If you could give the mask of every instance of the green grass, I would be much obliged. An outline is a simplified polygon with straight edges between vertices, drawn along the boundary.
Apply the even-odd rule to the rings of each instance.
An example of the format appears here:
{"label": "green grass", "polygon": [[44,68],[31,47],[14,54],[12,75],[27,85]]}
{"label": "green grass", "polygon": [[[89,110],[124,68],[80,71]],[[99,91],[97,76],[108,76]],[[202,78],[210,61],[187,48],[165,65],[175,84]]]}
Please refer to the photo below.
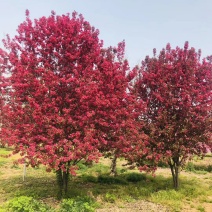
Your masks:
{"label": "green grass", "polygon": [[201,212],[205,212],[204,206],[203,208],[201,205],[197,207],[197,210]]}
{"label": "green grass", "polygon": [[0,148],[0,156],[3,155],[7,155],[11,154],[11,148]]}
{"label": "green grass", "polygon": [[51,211],[51,208],[45,204],[41,203],[43,202],[38,201],[31,197],[25,196],[19,196],[21,197],[16,197],[7,202],[4,206],[2,210],[3,212],[4,210],[6,211],[8,210],[13,212],[35,212],[33,211],[47,212]]}
{"label": "green grass", "polygon": [[174,211],[181,211],[183,204],[183,200],[189,201],[193,201],[196,199],[204,199],[203,203],[204,202],[207,202],[207,196],[211,196],[212,194],[211,189],[210,191],[209,186],[205,185],[204,185],[197,179],[193,179],[195,178],[190,179],[182,176],[181,181],[181,185],[179,190],[177,191],[173,190],[172,188],[162,189],[157,192],[153,192],[150,199],[151,201],[159,203],[170,206],[173,210]]}
{"label": "green grass", "polygon": [[1,159],[0,163],[0,167],[4,166],[8,163],[6,162],[8,161],[4,160]]}
{"label": "green grass", "polygon": [[5,148],[0,148],[0,169],[3,165],[4,167],[8,162],[7,158],[5,157],[11,153],[11,151]]}
{"label": "green grass", "polygon": [[196,164],[192,162],[188,162],[185,168],[186,171],[194,172],[198,174],[198,173],[200,174],[204,174],[208,172],[212,172],[212,165],[210,164],[206,165],[200,164]]}
{"label": "green grass", "polygon": [[[36,169],[31,168],[27,168],[27,174],[25,183],[22,179],[23,167],[21,166],[12,166],[13,158],[0,158],[0,163],[6,164],[6,167],[0,165],[0,175],[2,176],[0,179],[0,205],[3,204],[2,209],[8,200],[9,201],[19,197],[29,197],[33,198],[34,203],[37,204],[36,201],[44,202],[47,205],[44,207],[58,208],[62,207],[62,204],[68,207],[76,208],[80,201],[84,201],[83,205],[92,211],[96,207],[107,207],[108,204],[122,204],[139,200],[145,200],[162,204],[169,207],[173,211],[180,211],[186,200],[193,207],[197,208],[202,203],[211,203],[208,197],[212,195],[212,190],[210,173],[204,178],[196,178],[195,175],[191,177],[182,175],[180,178],[180,187],[179,191],[173,190],[171,177],[167,177],[160,175],[154,177],[150,175],[140,173],[118,167],[118,176],[112,178],[109,174],[110,170],[108,164],[98,164],[88,165],[84,163],[79,163],[79,169],[76,177],[72,177],[69,186],[66,203],[57,200],[57,188],[55,176],[55,172],[47,173],[42,166]],[[0,149],[0,152],[8,153],[9,151],[4,149]],[[9,171],[7,176],[3,174],[5,170]],[[92,202],[85,200],[85,198],[92,199]],[[199,211],[204,210],[199,207]],[[168,168],[167,173],[171,172]],[[27,198],[22,198],[27,200]],[[100,205],[94,203],[96,202]]]}

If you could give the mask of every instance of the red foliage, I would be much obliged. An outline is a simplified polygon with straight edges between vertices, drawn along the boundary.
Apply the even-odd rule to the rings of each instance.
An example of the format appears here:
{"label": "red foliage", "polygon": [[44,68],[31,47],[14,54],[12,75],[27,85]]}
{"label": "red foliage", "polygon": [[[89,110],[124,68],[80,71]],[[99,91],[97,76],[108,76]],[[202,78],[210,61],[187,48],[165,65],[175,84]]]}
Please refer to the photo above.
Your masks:
{"label": "red foliage", "polygon": [[97,101],[99,102],[95,117],[96,121],[96,128],[100,130],[101,134],[100,139],[101,139],[100,148],[101,151],[106,153],[115,154],[117,157],[121,155],[125,155],[132,147],[132,141],[138,140],[138,130],[135,119],[139,114],[137,109],[136,111],[136,103],[138,107],[139,106],[135,98],[130,91],[130,83],[133,77],[129,77],[128,72],[129,72],[129,68],[127,60],[124,60],[124,51],[125,43],[123,42],[118,44],[118,48],[112,47],[102,50],[102,55],[104,59],[104,62],[99,64],[100,76],[101,76],[100,81],[99,90],[100,88],[99,96],[97,96]]}
{"label": "red foliage", "polygon": [[8,38],[4,43],[8,47],[10,67],[10,75],[7,79],[7,84],[3,88],[5,93],[4,98],[9,97],[4,108],[4,119],[2,129],[2,140],[15,147],[15,152],[20,152],[25,158],[27,163],[35,166],[41,163],[47,166],[48,171],[53,168],[74,173],[76,163],[81,160],[92,161],[98,160],[101,151],[118,148],[126,152],[130,146],[130,140],[137,135],[134,119],[136,115],[134,107],[135,100],[127,90],[129,81],[133,78],[127,76],[128,64],[124,59],[124,41],[115,48],[102,49],[102,42],[98,40],[98,31],[91,27],[89,23],[73,12],[71,19],[69,15],[57,16],[53,11],[51,17],[43,17],[32,22],[27,11],[26,21],[19,26],[17,36],[13,39]]}
{"label": "red foliage", "polygon": [[[211,122],[212,82],[212,64],[210,60],[203,59],[203,61],[200,60],[200,52],[197,53],[194,48],[188,48],[187,41],[184,48],[171,49],[170,44],[160,52],[158,57],[147,57],[140,68],[136,68],[138,72],[137,79],[135,83],[135,90],[139,98],[143,99],[147,104],[147,112],[142,116],[146,124],[143,130],[150,136],[150,140],[146,144],[146,148],[152,152],[155,162],[163,158],[170,162],[171,160],[178,165],[183,165],[186,159],[194,155],[203,155],[212,148],[211,137],[211,130],[212,126]],[[151,157],[150,152],[148,157]]]}
{"label": "red foliage", "polygon": [[[4,92],[4,88],[6,85],[6,78],[5,78],[7,63],[7,53],[1,49],[0,50],[0,130],[2,125],[3,119],[3,107],[5,103]],[[4,144],[1,138],[1,129],[0,131],[0,145],[4,145]]]}

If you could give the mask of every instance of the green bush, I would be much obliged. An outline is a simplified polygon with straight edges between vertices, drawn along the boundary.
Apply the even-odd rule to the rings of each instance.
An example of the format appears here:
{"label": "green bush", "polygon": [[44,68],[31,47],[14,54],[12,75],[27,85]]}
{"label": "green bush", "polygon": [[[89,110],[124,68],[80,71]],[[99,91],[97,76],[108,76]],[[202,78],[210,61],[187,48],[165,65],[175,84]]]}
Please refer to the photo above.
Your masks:
{"label": "green bush", "polygon": [[126,180],[129,182],[135,182],[133,183],[138,182],[144,180],[146,180],[146,176],[144,174],[136,173],[131,173],[127,175]]}
{"label": "green bush", "polygon": [[31,197],[24,196],[20,196],[12,199],[7,203],[5,209],[6,207],[7,211],[14,212],[48,212],[52,210],[46,205],[36,200]]}
{"label": "green bush", "polygon": [[95,204],[93,200],[88,197],[83,197],[85,198],[78,198],[74,200],[75,199],[64,199],[61,204],[59,212],[94,212],[95,210]]}
{"label": "green bush", "polygon": [[97,178],[91,175],[82,175],[82,178],[83,182],[87,182],[96,183],[97,182]]}
{"label": "green bush", "polygon": [[77,164],[78,168],[78,169],[82,171],[82,170],[85,171],[89,168],[83,163],[81,162]]}
{"label": "green bush", "polygon": [[98,182],[104,184],[122,184],[124,185],[128,183],[123,179],[119,177],[115,177],[106,175],[100,175],[98,178]]}

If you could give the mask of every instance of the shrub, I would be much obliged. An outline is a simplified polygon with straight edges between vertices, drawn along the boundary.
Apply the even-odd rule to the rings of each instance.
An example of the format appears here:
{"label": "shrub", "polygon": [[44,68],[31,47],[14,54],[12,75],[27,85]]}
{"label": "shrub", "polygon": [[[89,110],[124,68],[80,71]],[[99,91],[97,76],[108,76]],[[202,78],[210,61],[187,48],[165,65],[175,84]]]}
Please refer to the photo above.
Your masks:
{"label": "shrub", "polygon": [[146,176],[144,174],[136,173],[132,173],[128,174],[128,176],[126,178],[127,181],[132,182],[138,182],[144,180],[146,180]]}
{"label": "shrub", "polygon": [[89,168],[84,164],[85,163],[80,162],[76,165],[78,166],[78,170],[85,171]]}
{"label": "shrub", "polygon": [[94,212],[95,210],[95,205],[94,201],[90,198],[89,197],[86,197],[82,198],[78,198],[74,200],[75,199],[64,199],[61,204],[59,212],[71,212]]}
{"label": "shrub", "polygon": [[106,202],[114,203],[116,200],[116,196],[115,195],[110,193],[106,193],[104,198]]}
{"label": "shrub", "polygon": [[6,205],[6,209],[11,212],[47,212],[51,211],[51,208],[44,204],[36,200],[31,197],[23,196],[19,196],[21,197],[16,197],[10,200]]}
{"label": "shrub", "polygon": [[128,183],[123,179],[118,177],[116,177],[105,175],[100,175],[98,178],[98,182],[104,184],[122,184],[124,185]]}
{"label": "shrub", "polygon": [[84,182],[88,182],[95,183],[97,182],[97,178],[91,175],[82,175],[82,179]]}

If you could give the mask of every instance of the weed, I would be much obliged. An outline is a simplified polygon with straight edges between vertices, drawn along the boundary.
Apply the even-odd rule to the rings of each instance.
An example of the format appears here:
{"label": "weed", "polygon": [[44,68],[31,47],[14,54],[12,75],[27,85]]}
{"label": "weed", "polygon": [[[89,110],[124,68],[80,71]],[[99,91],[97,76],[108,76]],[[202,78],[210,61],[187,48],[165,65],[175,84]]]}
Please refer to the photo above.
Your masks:
{"label": "weed", "polygon": [[161,202],[165,200],[165,201],[168,200],[182,200],[184,197],[184,195],[179,192],[178,192],[175,190],[163,190],[156,192],[151,195],[152,199],[158,200],[162,201]]}
{"label": "weed", "polygon": [[5,211],[10,210],[8,211],[15,212],[48,212],[52,209],[51,208],[44,204],[36,200],[31,197],[25,196],[19,196],[21,197],[16,197],[12,199],[7,203],[6,203],[5,207]]}
{"label": "weed", "polygon": [[90,198],[89,197],[79,198],[79,197],[75,199],[64,199],[61,204],[59,212],[70,212],[68,211],[77,212],[94,212],[95,210],[96,205],[94,201]]}
{"label": "weed", "polygon": [[116,200],[116,196],[115,195],[110,193],[106,193],[104,199],[106,202],[114,203]]}
{"label": "weed", "polygon": [[201,212],[205,212],[205,208],[200,205],[200,206],[197,207],[197,210]]}
{"label": "weed", "polygon": [[179,192],[178,192],[174,190],[163,190],[156,192],[152,194],[151,193],[151,198],[150,198],[153,202],[160,203],[167,205],[170,205],[168,206],[172,207],[173,211],[181,211],[182,205],[181,206],[181,202],[184,198],[184,195]]}
{"label": "weed", "polygon": [[6,165],[7,163],[7,161],[1,160],[0,163],[0,167],[2,167]]}

